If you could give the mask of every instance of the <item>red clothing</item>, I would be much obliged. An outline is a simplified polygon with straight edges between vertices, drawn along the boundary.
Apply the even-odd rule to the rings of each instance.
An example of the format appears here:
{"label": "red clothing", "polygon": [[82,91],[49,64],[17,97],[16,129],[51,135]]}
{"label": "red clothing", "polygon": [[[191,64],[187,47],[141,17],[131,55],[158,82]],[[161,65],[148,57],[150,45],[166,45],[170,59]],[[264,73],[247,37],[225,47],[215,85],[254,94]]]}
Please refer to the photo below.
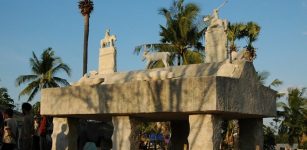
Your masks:
{"label": "red clothing", "polygon": [[42,116],[42,119],[39,126],[38,132],[40,136],[45,135],[46,135],[46,130],[47,120],[46,116]]}

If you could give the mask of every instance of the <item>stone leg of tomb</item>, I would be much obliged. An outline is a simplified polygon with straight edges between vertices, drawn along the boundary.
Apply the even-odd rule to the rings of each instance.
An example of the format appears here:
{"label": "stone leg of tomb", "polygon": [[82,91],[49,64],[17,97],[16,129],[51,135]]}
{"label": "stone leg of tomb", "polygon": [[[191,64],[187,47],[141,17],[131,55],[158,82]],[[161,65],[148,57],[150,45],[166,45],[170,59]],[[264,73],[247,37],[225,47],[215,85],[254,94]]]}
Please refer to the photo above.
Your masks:
{"label": "stone leg of tomb", "polygon": [[172,133],[170,141],[170,146],[171,150],[187,150],[188,148],[188,142],[187,138],[189,134],[189,124],[188,120],[178,120],[174,121],[171,121],[171,131]]}
{"label": "stone leg of tomb", "polygon": [[242,119],[240,120],[239,121],[239,129],[240,127],[239,136],[239,149],[243,149],[241,150],[247,149],[262,150],[263,148],[263,120],[261,119]]}
{"label": "stone leg of tomb", "polygon": [[52,143],[52,150],[60,150],[58,149],[67,150],[77,150],[78,148],[77,149],[78,130],[77,131],[78,123],[78,119],[70,118],[55,118],[57,117],[53,118],[53,124]]}
{"label": "stone leg of tomb", "polygon": [[112,121],[114,128],[112,138],[112,149],[115,150],[130,150],[131,148],[130,136],[132,132],[131,128],[131,124],[130,121],[129,116],[114,116],[113,118],[112,116]]}
{"label": "stone leg of tomb", "polygon": [[221,129],[222,119],[218,116],[207,114],[203,114],[201,115],[189,115],[190,131],[188,138],[189,144],[189,149],[192,150],[208,150],[206,149],[215,150],[219,150],[222,139],[221,134]]}

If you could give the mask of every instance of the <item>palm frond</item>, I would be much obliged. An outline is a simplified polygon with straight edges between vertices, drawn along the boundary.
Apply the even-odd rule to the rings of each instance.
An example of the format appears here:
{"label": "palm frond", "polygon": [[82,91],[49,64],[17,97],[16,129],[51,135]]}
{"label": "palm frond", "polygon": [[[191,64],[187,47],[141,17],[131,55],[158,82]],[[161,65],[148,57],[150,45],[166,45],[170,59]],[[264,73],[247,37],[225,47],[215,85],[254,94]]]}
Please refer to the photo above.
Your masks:
{"label": "palm frond", "polygon": [[18,77],[15,82],[16,82],[16,86],[19,86],[24,83],[32,81],[38,78],[38,76],[36,75],[22,75]]}
{"label": "palm frond", "polygon": [[93,10],[94,9],[94,5],[92,1],[90,0],[81,0],[78,2],[78,6],[82,15],[84,16],[86,15],[90,15],[90,14]]}
{"label": "palm frond", "polygon": [[27,102],[28,100],[28,102],[33,100],[34,97],[37,93],[39,89],[39,86],[38,86],[34,88],[29,96]]}
{"label": "palm frond", "polygon": [[279,80],[280,79],[276,79],[272,81],[269,86],[277,87],[283,84],[283,81]]}
{"label": "palm frond", "polygon": [[194,64],[203,63],[204,61],[204,54],[200,52],[196,51],[187,51],[187,53],[185,55],[186,61],[187,59],[187,64]]}
{"label": "palm frond", "polygon": [[269,76],[270,75],[269,72],[265,71],[261,71],[263,72],[259,72],[257,73],[258,79],[259,82],[264,85],[266,80]]}
{"label": "palm frond", "polygon": [[19,99],[21,96],[28,95],[34,90],[32,89],[36,89],[34,88],[38,87],[40,88],[40,80],[37,80],[33,81],[26,86],[19,94]]}
{"label": "palm frond", "polygon": [[38,59],[35,53],[33,51],[32,53],[32,58],[30,58],[30,63],[31,69],[33,73],[38,74],[40,73],[40,68],[39,67],[41,63]]}
{"label": "palm frond", "polygon": [[60,71],[64,71],[68,76],[71,76],[71,70],[69,66],[63,63],[61,63],[59,64],[51,70],[52,74],[53,75],[54,75]]}
{"label": "palm frond", "polygon": [[54,81],[60,84],[65,86],[69,86],[70,85],[69,82],[65,79],[64,79],[57,77],[53,77]]}

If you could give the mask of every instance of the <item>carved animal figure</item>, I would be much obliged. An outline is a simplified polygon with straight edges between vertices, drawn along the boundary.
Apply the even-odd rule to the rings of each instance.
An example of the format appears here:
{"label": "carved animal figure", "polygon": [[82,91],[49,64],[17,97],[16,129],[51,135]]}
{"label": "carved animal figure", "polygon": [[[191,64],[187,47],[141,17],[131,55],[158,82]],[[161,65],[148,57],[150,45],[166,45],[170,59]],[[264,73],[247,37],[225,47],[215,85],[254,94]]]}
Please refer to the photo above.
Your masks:
{"label": "carved animal figure", "polygon": [[166,68],[167,66],[168,68],[169,64],[168,62],[171,55],[171,53],[169,52],[161,52],[149,53],[148,51],[144,51],[143,58],[143,62],[146,58],[147,62],[147,68],[149,68],[150,63],[154,61],[159,61],[160,59],[163,63]]}
{"label": "carved animal figure", "polygon": [[74,86],[89,85],[97,85],[102,83],[103,81],[104,83],[104,78],[101,78],[97,76],[98,74],[98,72],[96,71],[91,71],[89,75],[87,74],[86,74],[77,82],[72,85]]}
{"label": "carved animal figure", "polygon": [[115,42],[116,40],[116,36],[114,35],[110,35],[110,31],[108,28],[105,33],[105,35],[104,39],[102,39],[100,44],[101,46],[101,48],[110,47],[114,47]]}

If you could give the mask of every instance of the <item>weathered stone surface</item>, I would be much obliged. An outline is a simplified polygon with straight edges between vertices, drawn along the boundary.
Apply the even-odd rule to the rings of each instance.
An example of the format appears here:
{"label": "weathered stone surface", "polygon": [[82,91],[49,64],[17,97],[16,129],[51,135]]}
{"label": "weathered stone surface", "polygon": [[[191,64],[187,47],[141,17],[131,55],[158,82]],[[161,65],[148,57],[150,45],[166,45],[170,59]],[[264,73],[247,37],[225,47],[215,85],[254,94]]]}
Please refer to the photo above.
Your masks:
{"label": "weathered stone surface", "polygon": [[241,74],[239,80],[234,78],[230,78],[218,77],[216,81],[217,101],[217,110],[222,110],[230,112],[239,112],[237,113],[243,112],[247,114],[254,115],[275,116],[276,112],[276,102],[274,101],[276,98],[276,92],[269,88],[264,86],[258,82],[257,78],[256,73],[251,63],[247,63],[242,70],[245,70]]}
{"label": "weathered stone surface", "polygon": [[240,119],[239,122],[240,131],[239,132],[239,149],[242,150],[262,150],[263,148],[263,120],[258,118],[256,119]]}
{"label": "weathered stone surface", "polygon": [[189,144],[189,149],[192,150],[208,150],[206,149],[214,150],[218,150],[220,146],[222,138],[221,135],[221,126],[222,120],[219,116],[211,115],[204,115],[200,114],[202,115],[189,115],[190,131],[188,138]]}
{"label": "weathered stone surface", "polygon": [[102,48],[100,49],[99,60],[99,74],[108,74],[116,72],[116,49],[113,47],[108,47],[106,48]]}
{"label": "weathered stone surface", "polygon": [[112,137],[112,140],[113,144],[112,149],[117,150],[130,150],[131,144],[130,142],[131,126],[129,118],[129,116],[115,116],[117,117],[112,117],[112,121],[113,123],[114,129]]}
{"label": "weathered stone surface", "polygon": [[[119,114],[136,114],[140,115],[145,114],[155,113],[157,117],[161,117],[160,113],[170,113],[179,112],[184,114],[199,113],[235,113],[241,115],[241,117],[248,117],[248,115],[261,117],[266,116],[274,116],[276,111],[275,96],[275,91],[261,85],[256,79],[256,73],[251,63],[237,63],[236,66],[231,68],[227,71],[218,71],[225,65],[232,65],[230,64],[218,64],[210,69],[204,69],[201,67],[209,67],[207,64],[192,66],[193,70],[187,66],[180,68],[172,68],[174,74],[184,76],[182,77],[159,80],[138,80],[136,75],[130,76],[133,80],[121,83],[105,84],[94,86],[74,86],[62,88],[42,89],[41,108],[41,113],[47,115],[60,116],[102,114],[100,115]],[[211,74],[209,70],[215,70]]]}
{"label": "weathered stone surface", "polygon": [[220,62],[224,61],[227,57],[227,47],[226,49],[227,41],[227,35],[224,29],[225,28],[212,28],[208,30],[207,29],[205,36],[205,41],[206,45],[205,48],[206,53],[205,62],[208,63],[216,62]]}
{"label": "weathered stone surface", "polygon": [[70,118],[53,118],[53,122],[52,145],[52,149],[55,150],[60,150],[58,149],[65,150],[77,150],[77,143],[78,133],[77,128],[78,124],[78,120]]}

